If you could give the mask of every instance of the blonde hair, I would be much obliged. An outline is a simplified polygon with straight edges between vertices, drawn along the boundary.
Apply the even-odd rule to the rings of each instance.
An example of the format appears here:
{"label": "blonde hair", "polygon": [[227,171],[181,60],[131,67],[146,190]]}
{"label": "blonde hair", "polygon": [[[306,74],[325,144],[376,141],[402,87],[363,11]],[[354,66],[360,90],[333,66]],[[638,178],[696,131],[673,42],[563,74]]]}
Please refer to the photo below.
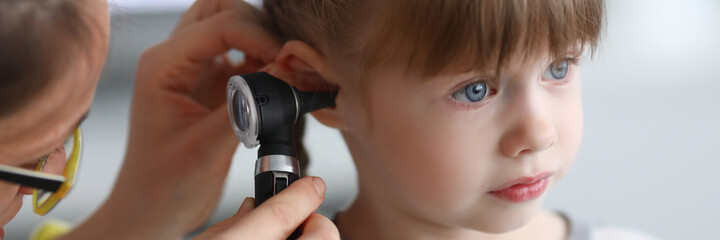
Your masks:
{"label": "blonde hair", "polygon": [[359,56],[361,67],[368,71],[389,63],[397,62],[404,63],[406,69],[422,69],[423,76],[431,76],[440,73],[458,63],[468,64],[480,68],[491,66],[501,67],[512,56],[529,57],[547,50],[554,59],[560,59],[572,49],[588,49],[594,52],[600,39],[604,13],[604,0],[382,0],[378,1],[354,0],[265,0],[263,5],[279,34],[288,40],[297,39],[308,43],[325,54],[340,56]]}

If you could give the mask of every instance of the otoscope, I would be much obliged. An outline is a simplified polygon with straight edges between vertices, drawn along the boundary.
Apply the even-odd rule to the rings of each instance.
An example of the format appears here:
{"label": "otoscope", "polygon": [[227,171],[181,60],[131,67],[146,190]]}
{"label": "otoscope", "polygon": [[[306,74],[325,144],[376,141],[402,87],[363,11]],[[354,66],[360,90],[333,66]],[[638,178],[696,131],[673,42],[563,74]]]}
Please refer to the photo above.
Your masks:
{"label": "otoscope", "polygon": [[246,148],[253,148],[259,145],[258,156],[255,166],[255,206],[258,206],[271,197],[283,190],[300,177],[299,164],[293,144],[293,128],[297,120],[306,113],[335,105],[336,92],[315,92],[301,91],[285,82],[264,72],[232,76],[227,85],[227,105],[232,127]]}

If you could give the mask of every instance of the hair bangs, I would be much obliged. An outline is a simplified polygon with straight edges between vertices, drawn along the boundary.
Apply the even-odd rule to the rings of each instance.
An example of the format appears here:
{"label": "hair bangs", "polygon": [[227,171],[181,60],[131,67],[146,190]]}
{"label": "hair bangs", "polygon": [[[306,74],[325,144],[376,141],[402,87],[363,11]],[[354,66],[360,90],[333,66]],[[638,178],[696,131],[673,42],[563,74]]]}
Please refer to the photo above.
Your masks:
{"label": "hair bangs", "polygon": [[367,71],[398,63],[407,70],[419,71],[424,76],[429,77],[459,68],[468,68],[486,70],[498,70],[512,58],[520,57],[524,61],[540,54],[548,54],[554,59],[564,58],[569,52],[581,51],[588,48],[594,53],[600,39],[604,10],[603,0],[551,0],[547,1],[529,0],[422,0],[409,1],[388,0],[377,4],[371,25],[361,39],[362,64]]}

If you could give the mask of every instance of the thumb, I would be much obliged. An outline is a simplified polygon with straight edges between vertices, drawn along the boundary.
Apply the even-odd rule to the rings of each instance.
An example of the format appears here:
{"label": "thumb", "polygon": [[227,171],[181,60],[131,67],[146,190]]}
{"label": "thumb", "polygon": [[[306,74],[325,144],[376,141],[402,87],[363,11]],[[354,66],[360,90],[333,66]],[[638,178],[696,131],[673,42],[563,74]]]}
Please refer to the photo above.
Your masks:
{"label": "thumb", "polygon": [[285,239],[313,213],[320,205],[324,199],[325,191],[325,183],[318,177],[305,177],[294,182],[286,189],[277,195],[269,199],[255,209],[242,216],[238,213],[245,210],[241,208],[235,216],[231,217],[232,221],[237,221],[233,227],[225,234],[230,234],[238,239]]}

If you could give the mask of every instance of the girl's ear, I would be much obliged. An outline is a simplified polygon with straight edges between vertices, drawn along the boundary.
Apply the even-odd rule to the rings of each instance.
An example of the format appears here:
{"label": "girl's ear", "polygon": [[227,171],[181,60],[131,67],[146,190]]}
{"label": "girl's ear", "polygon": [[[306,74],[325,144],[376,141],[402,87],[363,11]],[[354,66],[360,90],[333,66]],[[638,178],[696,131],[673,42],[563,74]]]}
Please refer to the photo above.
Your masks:
{"label": "girl's ear", "polygon": [[345,120],[342,114],[343,104],[342,98],[344,97],[342,90],[339,86],[337,75],[329,65],[326,58],[313,48],[301,41],[295,40],[291,40],[284,44],[274,63],[268,65],[262,69],[274,76],[287,82],[299,89],[303,91],[338,91],[338,95],[335,107],[330,107],[318,110],[311,113],[318,121],[329,127],[340,129],[345,129]]}

